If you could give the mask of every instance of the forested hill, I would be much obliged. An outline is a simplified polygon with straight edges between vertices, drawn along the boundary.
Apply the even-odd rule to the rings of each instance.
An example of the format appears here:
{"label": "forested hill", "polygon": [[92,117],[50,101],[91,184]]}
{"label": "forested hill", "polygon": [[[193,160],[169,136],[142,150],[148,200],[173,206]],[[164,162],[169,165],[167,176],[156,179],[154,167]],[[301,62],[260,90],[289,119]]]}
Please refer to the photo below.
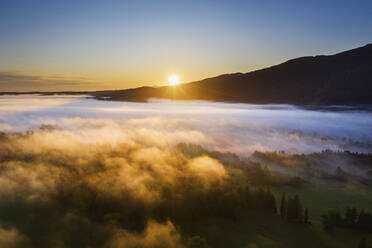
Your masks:
{"label": "forested hill", "polygon": [[132,89],[113,91],[103,91],[94,93],[97,98],[121,101],[145,101],[149,98],[162,98],[178,100],[203,100],[250,103],[277,103],[300,104],[372,104],[372,43],[366,46],[327,56],[311,56],[298,58],[264,69],[246,73],[225,74],[215,77],[180,85],[175,87],[167,86],[157,88],[153,87],[143,87]]}

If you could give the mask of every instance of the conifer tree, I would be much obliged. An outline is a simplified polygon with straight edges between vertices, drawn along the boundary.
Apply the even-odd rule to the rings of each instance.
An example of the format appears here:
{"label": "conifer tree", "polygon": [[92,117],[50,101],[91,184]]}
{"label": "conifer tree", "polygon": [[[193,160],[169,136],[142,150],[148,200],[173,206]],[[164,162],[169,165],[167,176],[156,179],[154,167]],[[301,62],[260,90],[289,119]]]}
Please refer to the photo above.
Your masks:
{"label": "conifer tree", "polygon": [[357,228],[362,229],[363,229],[363,228],[365,225],[365,214],[364,209],[362,209],[359,214],[358,219],[356,223]]}
{"label": "conifer tree", "polygon": [[309,220],[308,212],[308,208],[305,208],[304,217],[304,223],[307,224],[309,223],[308,218]]}
{"label": "conifer tree", "polygon": [[282,219],[285,219],[286,217],[286,208],[287,210],[286,201],[286,196],[284,192],[282,194],[280,209],[280,215]]}
{"label": "conifer tree", "polygon": [[295,219],[300,221],[301,219],[302,221],[302,217],[303,209],[298,195],[295,195],[294,202],[294,211],[295,211],[294,215]]}
{"label": "conifer tree", "polygon": [[345,220],[344,218],[345,226],[348,227],[354,227],[356,223],[357,219],[357,211],[355,207],[353,208],[348,207],[346,210],[345,215]]}
{"label": "conifer tree", "polygon": [[366,238],[363,238],[359,241],[358,248],[367,248],[367,245]]}
{"label": "conifer tree", "polygon": [[269,213],[277,214],[276,200],[274,195],[273,194],[270,190],[267,190],[266,195],[267,209]]}
{"label": "conifer tree", "polygon": [[358,215],[357,211],[355,207],[353,207],[351,211],[351,227],[355,227],[357,221]]}
{"label": "conifer tree", "polygon": [[295,199],[289,196],[287,201],[286,208],[286,217],[288,221],[293,221],[295,218],[294,200]]}

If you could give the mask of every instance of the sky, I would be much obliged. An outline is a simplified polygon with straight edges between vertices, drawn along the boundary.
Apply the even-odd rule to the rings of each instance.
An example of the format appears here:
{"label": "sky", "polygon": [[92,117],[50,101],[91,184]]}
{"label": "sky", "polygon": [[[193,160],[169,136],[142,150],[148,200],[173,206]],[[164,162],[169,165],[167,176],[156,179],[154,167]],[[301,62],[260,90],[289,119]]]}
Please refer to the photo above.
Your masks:
{"label": "sky", "polygon": [[309,55],[331,54],[361,46],[372,42],[372,1],[292,1],[194,0],[183,1],[175,0],[124,0],[120,1],[110,0],[67,0],[63,1],[13,0],[1,0],[0,11],[0,91],[27,91],[119,89],[137,87],[145,85],[156,86],[166,84],[169,74],[177,74],[182,82],[188,82],[227,73],[246,72],[277,64],[292,58]]}

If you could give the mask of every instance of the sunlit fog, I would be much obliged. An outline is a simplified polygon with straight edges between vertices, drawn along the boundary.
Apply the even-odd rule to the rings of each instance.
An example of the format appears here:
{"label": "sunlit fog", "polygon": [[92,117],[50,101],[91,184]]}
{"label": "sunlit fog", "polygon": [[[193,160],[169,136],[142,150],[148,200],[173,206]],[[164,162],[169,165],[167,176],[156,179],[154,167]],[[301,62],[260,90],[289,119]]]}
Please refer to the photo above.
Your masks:
{"label": "sunlit fog", "polygon": [[362,110],[338,107],[311,110],[291,105],[262,105],[218,103],[199,101],[183,101],[178,102],[152,99],[147,103],[100,101],[84,96],[46,96],[25,95],[21,96],[0,96],[0,131],[7,132],[22,132],[43,128],[49,128],[53,133],[68,135],[87,143],[104,143],[117,144],[123,142],[135,143],[163,147],[174,146],[181,142],[198,144],[213,150],[234,152],[241,156],[248,155],[255,151],[284,151],[290,153],[305,153],[316,152],[328,149],[336,151],[347,150],[361,152],[369,152],[372,148],[372,112],[367,109]]}

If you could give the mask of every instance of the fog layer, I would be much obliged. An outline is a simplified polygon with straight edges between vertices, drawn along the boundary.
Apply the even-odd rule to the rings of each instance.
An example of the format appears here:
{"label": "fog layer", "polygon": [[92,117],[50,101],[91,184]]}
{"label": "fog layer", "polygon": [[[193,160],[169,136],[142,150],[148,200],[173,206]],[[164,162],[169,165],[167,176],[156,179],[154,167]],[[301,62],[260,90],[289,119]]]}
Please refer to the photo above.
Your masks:
{"label": "fog layer", "polygon": [[25,95],[21,96],[0,96],[0,131],[7,132],[21,132],[42,127],[57,129],[60,134],[69,134],[87,143],[107,143],[114,144],[125,142],[134,144],[138,143],[163,147],[169,147],[181,142],[196,143],[214,150],[234,152],[243,156],[248,155],[255,151],[266,151],[281,150],[292,153],[307,153],[320,151],[325,149],[338,150],[348,150],[360,152],[370,152],[372,148],[372,114],[369,110],[359,111],[339,107],[320,110],[310,110],[290,105],[263,105],[216,103],[199,101],[183,102],[177,102],[158,100],[152,100],[148,103],[137,103],[100,101],[82,96],[46,96]]}
{"label": "fog layer", "polygon": [[[81,96],[4,96],[0,98],[0,152],[0,247],[46,247],[86,247],[109,248],[162,247],[183,248],[191,236],[180,224],[192,218],[224,218],[237,219],[238,213],[244,210],[264,210],[270,213],[276,212],[275,197],[267,190],[251,190],[236,183],[236,178],[255,186],[282,185],[300,186],[303,180],[280,175],[268,168],[230,153],[219,153],[214,150],[234,152],[242,157],[250,155],[253,151],[284,150],[294,153],[318,151],[324,149],[370,151],[372,118],[368,112],[344,111],[312,111],[286,105],[258,105],[194,102],[153,101],[149,103],[134,103],[99,101]],[[263,154],[255,152],[251,158],[269,165],[275,161],[278,165],[272,167],[285,174],[288,168],[298,168],[289,176],[304,175],[308,178],[318,178],[320,173],[309,176],[306,158],[279,153]],[[357,179],[368,169],[360,166],[359,175],[348,175],[353,171],[338,169],[339,177]],[[310,161],[321,161],[315,154]],[[335,168],[330,166],[329,175]],[[211,152],[206,151],[203,147],[210,148]],[[369,182],[365,175],[362,180]]]}

